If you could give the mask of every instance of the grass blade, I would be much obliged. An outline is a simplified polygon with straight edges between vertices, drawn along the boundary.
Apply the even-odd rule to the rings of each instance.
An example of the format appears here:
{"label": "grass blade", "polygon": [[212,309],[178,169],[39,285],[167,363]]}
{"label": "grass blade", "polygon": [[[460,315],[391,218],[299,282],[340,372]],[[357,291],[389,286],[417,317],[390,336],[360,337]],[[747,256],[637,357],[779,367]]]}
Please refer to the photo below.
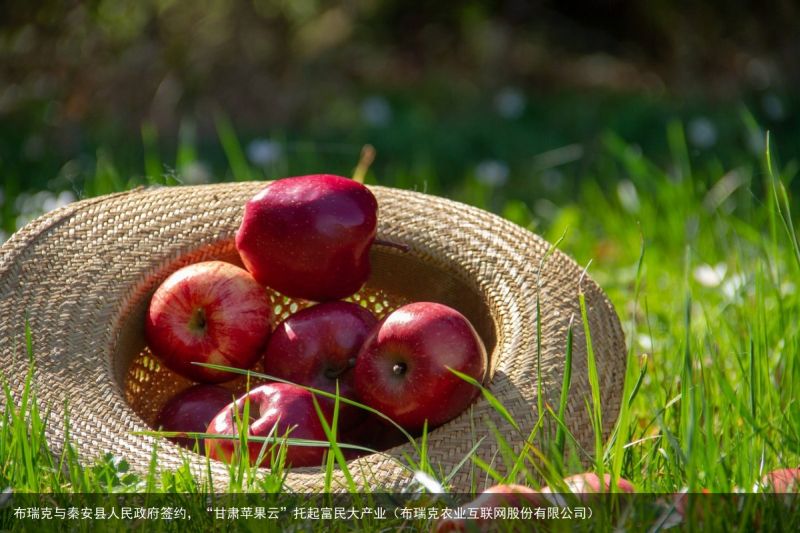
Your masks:
{"label": "grass blade", "polygon": [[490,405],[518,432],[521,432],[520,427],[509,412],[495,396],[485,387],[472,377],[447,366],[449,371],[465,381],[480,389],[483,396]]}
{"label": "grass blade", "polygon": [[223,113],[219,112],[215,114],[215,123],[218,135],[233,175],[234,180],[239,181],[248,181],[253,179],[251,170],[247,162],[241,145],[230,121]]}
{"label": "grass blade", "polygon": [[565,443],[565,417],[569,394],[569,390],[571,381],[573,345],[573,331],[574,315],[571,315],[568,326],[566,350],[563,379],[557,419],[559,423],[557,429],[555,444],[559,457],[563,457],[565,451],[564,447]]}

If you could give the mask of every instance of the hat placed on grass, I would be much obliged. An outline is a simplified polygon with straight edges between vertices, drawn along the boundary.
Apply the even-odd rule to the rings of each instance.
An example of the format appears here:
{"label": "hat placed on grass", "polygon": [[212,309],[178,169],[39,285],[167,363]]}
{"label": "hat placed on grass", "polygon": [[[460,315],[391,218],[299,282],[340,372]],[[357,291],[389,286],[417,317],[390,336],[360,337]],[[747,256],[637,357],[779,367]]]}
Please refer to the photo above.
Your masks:
{"label": "hat placed on grass", "polygon": [[[197,261],[219,259],[239,263],[233,240],[246,201],[266,184],[260,182],[201,186],[141,189],[77,202],[45,215],[22,229],[0,248],[0,369],[15,391],[20,391],[29,365],[25,352],[25,320],[31,325],[38,399],[51,407],[49,442],[54,453],[63,448],[66,433],[63,412],[68,405],[69,440],[87,463],[108,451],[127,460],[135,471],[147,472],[155,443],[159,442],[158,468],[175,469],[187,455],[197,476],[206,476],[206,458],[184,451],[163,438],[137,434],[149,430],[163,402],[190,383],[162,366],[147,351],[144,339],[144,314],[153,291],[174,270]],[[380,316],[405,301],[437,301],[456,308],[469,318],[485,343],[491,363],[487,385],[519,425],[519,433],[482,396],[461,415],[428,435],[428,460],[448,473],[460,466],[450,480],[453,490],[467,492],[474,482],[481,487],[487,476],[470,461],[463,461],[473,448],[479,457],[501,470],[494,426],[518,451],[537,421],[537,368],[546,402],[557,411],[561,389],[569,322],[575,316],[573,364],[566,425],[584,449],[593,449],[594,434],[585,402],[590,396],[586,347],[578,294],[583,291],[598,373],[604,434],[610,430],[618,413],[625,366],[625,344],[619,321],[606,296],[573,260],[557,250],[547,257],[550,245],[539,237],[490,213],[448,200],[414,192],[372,186],[379,203],[379,237],[408,244],[410,252],[375,246],[372,252],[373,274],[357,298]],[[360,487],[390,491],[405,487],[414,477],[402,460],[404,453],[413,456],[413,446],[408,444],[351,461],[349,469]],[[324,477],[319,468],[292,469],[285,481],[289,490],[323,491]],[[213,484],[223,489],[228,475],[226,465],[212,461]],[[273,295],[283,317],[305,304]],[[334,489],[346,486],[342,471],[334,471]],[[537,325],[542,333],[537,344]],[[537,316],[537,294],[541,316]]]}

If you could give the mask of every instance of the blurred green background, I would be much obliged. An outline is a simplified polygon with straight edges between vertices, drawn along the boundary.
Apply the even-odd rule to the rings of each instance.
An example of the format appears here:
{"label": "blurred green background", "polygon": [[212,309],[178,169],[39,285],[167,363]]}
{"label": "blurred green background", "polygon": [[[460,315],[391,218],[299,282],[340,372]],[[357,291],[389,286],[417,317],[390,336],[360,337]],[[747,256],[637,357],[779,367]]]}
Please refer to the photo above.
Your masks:
{"label": "blurred green background", "polygon": [[229,179],[270,178],[313,172],[351,173],[364,143],[374,144],[378,153],[369,181],[442,194],[490,209],[531,228],[550,227],[563,206],[573,204],[588,176],[622,205],[638,192],[625,182],[624,158],[639,153],[674,179],[691,178],[708,187],[734,168],[758,191],[765,130],[771,130],[777,158],[793,159],[800,141],[800,5],[791,1],[646,1],[606,0],[591,3],[500,1],[439,2],[284,0],[142,0],[44,1],[8,0],[0,4],[0,241],[38,214],[78,198],[145,183],[199,183]]}

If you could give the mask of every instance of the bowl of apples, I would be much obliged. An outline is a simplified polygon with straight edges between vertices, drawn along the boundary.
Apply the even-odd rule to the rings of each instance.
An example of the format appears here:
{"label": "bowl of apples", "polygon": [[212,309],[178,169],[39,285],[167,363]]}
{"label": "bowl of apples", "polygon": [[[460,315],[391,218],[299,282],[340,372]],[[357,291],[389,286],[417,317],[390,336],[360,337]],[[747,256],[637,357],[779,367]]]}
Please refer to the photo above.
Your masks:
{"label": "bowl of apples", "polygon": [[[287,490],[323,491],[325,459],[334,446],[344,453],[333,472],[333,489],[345,490],[347,469],[363,489],[390,491],[405,488],[413,475],[403,458],[415,454],[415,439],[425,434],[427,460],[449,472],[452,490],[468,491],[476,474],[462,460],[471,453],[489,463],[499,450],[495,429],[519,450],[537,422],[537,393],[547,405],[558,405],[569,329],[573,331],[572,383],[564,422],[581,445],[589,446],[594,437],[585,402],[589,393],[587,343],[583,326],[579,295],[585,297],[585,314],[600,381],[604,431],[609,431],[617,415],[625,358],[624,339],[616,313],[601,289],[571,259],[534,234],[490,213],[435,196],[359,183],[341,176],[313,175],[263,182],[143,189],[77,202],[36,220],[3,244],[0,265],[0,362],[14,390],[20,390],[29,362],[18,354],[27,324],[36,356],[35,378],[41,396],[57,413],[69,404],[68,415],[49,418],[49,442],[56,452],[69,441],[87,461],[107,451],[126,458],[134,469],[148,471],[154,447],[158,447],[158,469],[173,469],[187,462],[199,477],[211,472],[215,483],[224,488],[230,464],[240,460],[267,469],[281,461]],[[505,406],[497,410],[489,395]]]}

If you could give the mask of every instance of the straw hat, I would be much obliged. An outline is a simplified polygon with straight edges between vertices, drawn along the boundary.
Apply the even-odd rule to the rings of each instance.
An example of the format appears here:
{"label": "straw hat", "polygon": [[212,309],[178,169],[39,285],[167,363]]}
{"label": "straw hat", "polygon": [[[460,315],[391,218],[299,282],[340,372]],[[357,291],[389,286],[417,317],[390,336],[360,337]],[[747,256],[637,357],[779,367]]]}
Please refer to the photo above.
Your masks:
{"label": "straw hat", "polygon": [[[49,443],[57,453],[65,442],[64,406],[68,399],[70,441],[87,463],[106,451],[126,459],[135,471],[147,472],[155,440],[159,441],[159,468],[174,469],[188,452],[195,473],[204,477],[206,460],[159,438],[131,434],[146,429],[169,395],[189,384],[162,367],[146,350],[143,334],[144,314],[151,294],[171,272],[193,262],[212,259],[238,261],[233,239],[246,201],[266,184],[252,183],[141,189],[77,202],[43,216],[22,229],[0,248],[0,368],[14,391],[20,392],[28,366],[25,354],[25,316],[29,321],[36,360],[37,397],[51,407]],[[608,432],[617,417],[625,366],[625,344],[618,317],[604,294],[576,263],[558,250],[541,262],[551,246],[540,237],[483,210],[426,194],[372,186],[379,203],[379,237],[408,243],[411,252],[373,247],[373,276],[358,297],[380,315],[406,301],[437,301],[456,307],[470,319],[485,342],[490,358],[490,388],[527,435],[537,422],[537,291],[541,310],[541,378],[545,402],[557,409],[563,373],[568,323],[575,314],[573,369],[566,423],[582,447],[593,450],[594,435],[585,403],[589,390],[586,343],[580,319],[579,290],[585,294],[592,342],[599,373],[604,432]],[[518,450],[525,440],[481,397],[468,411],[428,435],[428,460],[449,473],[484,436],[475,454],[502,470],[492,424]],[[349,469],[364,489],[398,490],[407,484],[412,474],[402,464],[402,454],[414,454],[410,444],[352,461]],[[324,477],[318,468],[293,469],[286,479],[287,490],[322,491]],[[485,475],[468,460],[451,480],[454,491],[484,486]],[[213,481],[222,489],[227,477],[227,467],[212,460]],[[284,316],[302,304],[273,295]],[[333,487],[343,487],[344,475],[336,470]]]}

